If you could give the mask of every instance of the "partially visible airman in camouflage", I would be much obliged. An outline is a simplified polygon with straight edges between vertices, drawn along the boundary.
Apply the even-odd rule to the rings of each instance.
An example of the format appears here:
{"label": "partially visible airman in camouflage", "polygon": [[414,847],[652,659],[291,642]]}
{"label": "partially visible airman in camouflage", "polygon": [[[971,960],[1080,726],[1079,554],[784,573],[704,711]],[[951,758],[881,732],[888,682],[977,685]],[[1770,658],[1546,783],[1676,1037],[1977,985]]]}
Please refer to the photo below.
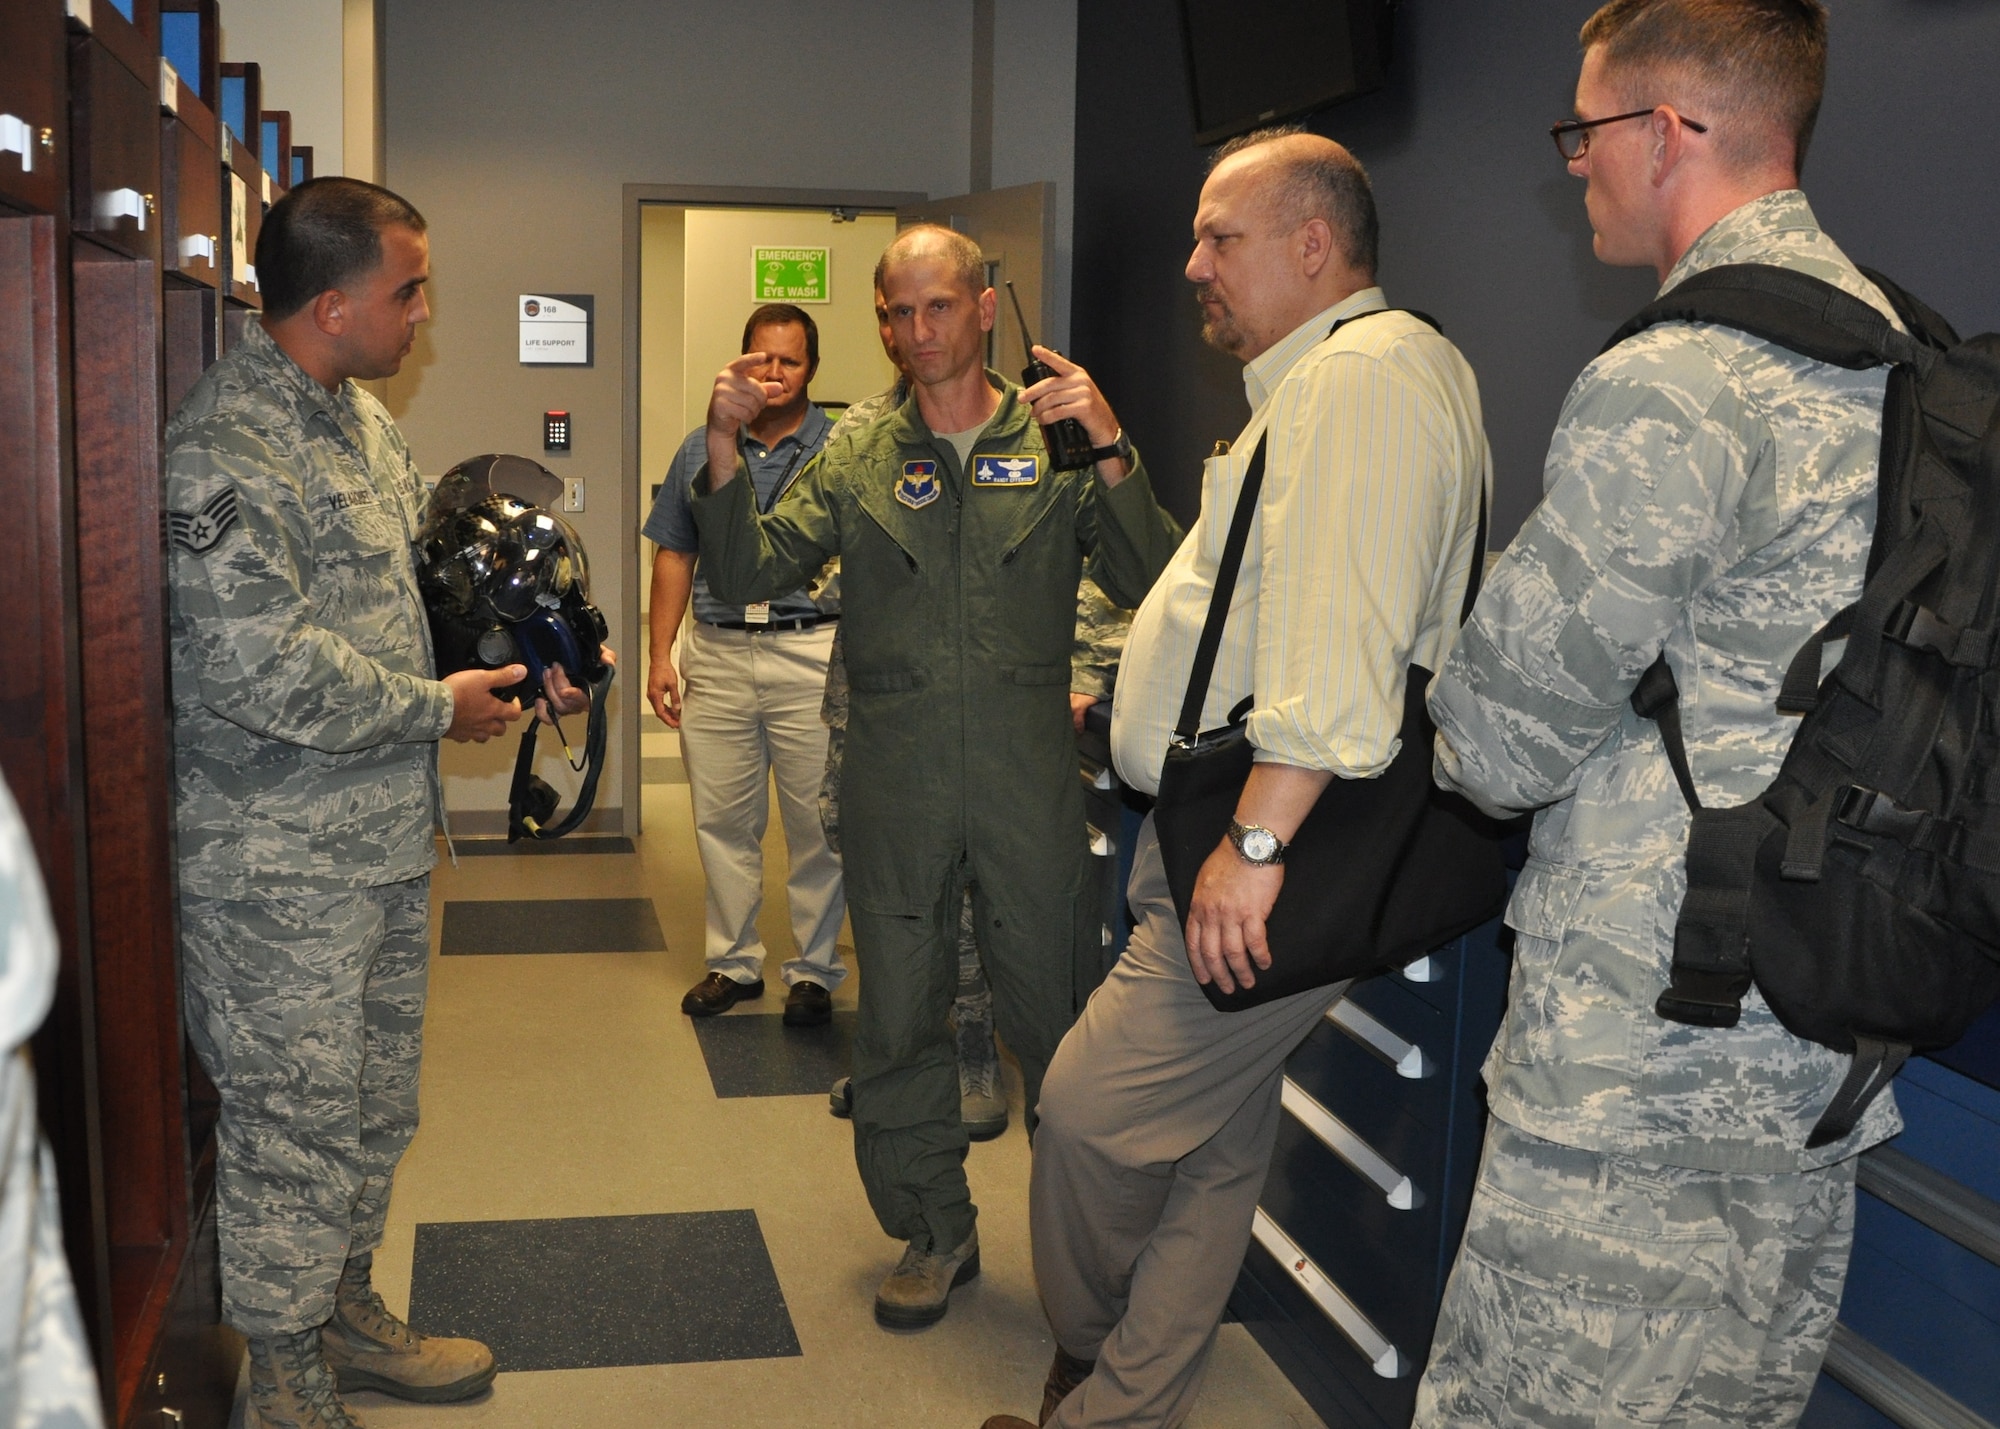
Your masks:
{"label": "partially visible airman in camouflage", "polygon": [[[1495,812],[1537,810],[1528,860],[1506,914],[1517,935],[1508,1014],[1484,1069],[1494,1119],[1416,1412],[1418,1425],[1794,1424],[1810,1394],[1834,1324],[1852,1238],[1855,1157],[1901,1125],[1886,1092],[1847,1139],[1814,1152],[1806,1139],[1851,1059],[1790,1035],[1753,992],[1735,1028],[1699,1029],[1659,1018],[1682,900],[1689,815],[1655,726],[1634,714],[1627,697],[1663,649],[1681,689],[1688,755],[1703,804],[1726,807],[1754,798],[1776,773],[1795,726],[1774,703],[1793,653],[1861,590],[1872,533],[1885,372],[1831,368],[1729,328],[1663,323],[1598,357],[1571,388],[1549,451],[1545,496],[1497,566],[1432,691],[1439,782]],[[1823,88],[1826,15],[1816,0],[1613,0],[1585,25],[1575,127],[1558,137],[1585,194],[1601,260],[1657,269],[1664,291],[1718,264],[1767,263],[1820,277],[1890,314],[1890,305],[1821,230],[1795,177]]]}
{"label": "partially visible airman in camouflage", "polygon": [[[396,1166],[416,1127],[439,738],[489,739],[522,713],[491,691],[524,678],[522,666],[436,678],[411,549],[425,495],[414,462],[386,410],[354,381],[396,373],[427,310],[428,245],[422,217],[396,194],[352,179],[328,178],[299,185],[266,215],[256,252],[265,313],[195,387],[166,430],[172,656],[186,1024],[198,1058],[220,1092],[217,1191],[224,1320],[250,1340],[250,1429],[342,1429],[355,1423],[339,1393],[364,1388],[434,1402],[476,1395],[492,1380],[495,1362],[483,1344],[424,1337],[388,1313],[370,1280]],[[575,693],[551,684],[560,707]]]}
{"label": "partially visible airman in camouflage", "polygon": [[37,1127],[34,1071],[27,1042],[48,1012],[55,990],[59,951],[32,845],[11,792],[0,782],[0,1424],[15,1429],[102,1429],[100,1395],[63,1246],[53,1158]]}

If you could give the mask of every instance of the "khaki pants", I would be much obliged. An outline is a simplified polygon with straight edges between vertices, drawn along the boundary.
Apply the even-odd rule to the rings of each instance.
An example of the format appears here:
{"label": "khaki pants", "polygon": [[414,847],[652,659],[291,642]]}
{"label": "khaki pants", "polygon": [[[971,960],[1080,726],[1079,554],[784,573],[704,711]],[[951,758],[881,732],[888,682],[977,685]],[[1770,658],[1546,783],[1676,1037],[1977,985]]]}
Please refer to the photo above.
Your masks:
{"label": "khaki pants", "polygon": [[1216,1012],[1193,980],[1150,816],[1138,837],[1128,899],[1139,921],[1127,949],[1062,1043],[1044,1082],[1030,1193],[1031,1230],[1038,1283],[1056,1340],[1070,1354],[1097,1361],[1094,1373],[1065,1399],[1050,1425],[1168,1426],[1180,1424],[1192,1410],[1223,1310],[1245,1255],[1275,1140],[1284,1062],[1346,986],[1309,991],[1237,1013]]}
{"label": "khaki pants", "polygon": [[830,849],[819,819],[818,800],[827,761],[827,730],[819,715],[835,626],[831,621],[808,631],[758,633],[728,630],[696,621],[686,641],[681,741],[706,889],[706,957],[708,968],[746,983],[762,978],[765,950],[757,927],[764,887],[762,842],[768,823],[770,783],[774,774],[790,862],[787,895],[798,955],[783,964],[783,982],[814,981],[832,991],[847,975],[835,945],[844,910],[839,857]]}

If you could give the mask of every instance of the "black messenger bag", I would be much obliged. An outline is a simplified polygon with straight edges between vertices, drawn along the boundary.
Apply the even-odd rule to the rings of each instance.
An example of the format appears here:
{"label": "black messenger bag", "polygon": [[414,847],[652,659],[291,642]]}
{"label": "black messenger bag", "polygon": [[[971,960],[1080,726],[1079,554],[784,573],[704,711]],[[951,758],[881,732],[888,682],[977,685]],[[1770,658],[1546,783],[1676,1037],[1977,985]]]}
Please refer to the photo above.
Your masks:
{"label": "black messenger bag", "polygon": [[[1378,778],[1331,780],[1286,850],[1283,887],[1265,926],[1272,966],[1255,972],[1255,985],[1224,994],[1212,981],[1202,989],[1215,1008],[1230,1012],[1407,963],[1499,914],[1508,892],[1496,826],[1466,801],[1436,788],[1431,773],[1435,729],[1424,704],[1432,673],[1414,665],[1408,672],[1398,755]],[[1235,707],[1223,729],[1197,732],[1264,472],[1264,444],[1260,439],[1233,514],[1181,715],[1166,756],[1154,817],[1167,878],[1184,929],[1198,872],[1225,836],[1255,759],[1244,724],[1254,696]],[[1478,536],[1460,620],[1469,615],[1483,570],[1486,510],[1482,491]]]}

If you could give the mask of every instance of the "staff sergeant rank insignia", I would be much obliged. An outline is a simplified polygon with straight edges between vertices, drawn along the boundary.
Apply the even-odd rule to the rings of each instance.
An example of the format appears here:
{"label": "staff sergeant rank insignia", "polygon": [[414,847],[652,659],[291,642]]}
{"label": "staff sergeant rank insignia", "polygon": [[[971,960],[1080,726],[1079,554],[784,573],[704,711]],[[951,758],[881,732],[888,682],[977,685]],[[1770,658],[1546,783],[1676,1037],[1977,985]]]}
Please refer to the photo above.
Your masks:
{"label": "staff sergeant rank insignia", "polygon": [[937,476],[937,462],[930,460],[913,460],[904,463],[902,477],[895,489],[896,500],[914,510],[923,508],[937,499],[942,492]]}
{"label": "staff sergeant rank insignia", "polygon": [[1038,484],[1040,457],[1032,452],[1023,454],[978,456],[974,460],[972,483],[973,487],[1026,487]]}
{"label": "staff sergeant rank insignia", "polygon": [[196,556],[206,555],[238,521],[237,497],[233,487],[225,487],[194,514],[169,510],[168,519],[172,541]]}

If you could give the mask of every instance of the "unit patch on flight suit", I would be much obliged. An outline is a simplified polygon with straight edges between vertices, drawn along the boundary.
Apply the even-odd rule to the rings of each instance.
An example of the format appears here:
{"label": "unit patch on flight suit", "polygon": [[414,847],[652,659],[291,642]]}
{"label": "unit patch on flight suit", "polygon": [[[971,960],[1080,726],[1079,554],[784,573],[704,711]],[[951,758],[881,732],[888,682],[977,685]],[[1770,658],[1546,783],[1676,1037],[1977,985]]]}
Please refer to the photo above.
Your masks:
{"label": "unit patch on flight suit", "polygon": [[902,477],[895,489],[895,499],[912,509],[921,509],[936,500],[942,492],[937,476],[937,462],[930,460],[913,460],[904,462]]}
{"label": "unit patch on flight suit", "polygon": [[1009,455],[983,455],[974,458],[972,481],[973,487],[1025,487],[1037,484],[1040,473],[1040,457],[1035,452]]}

